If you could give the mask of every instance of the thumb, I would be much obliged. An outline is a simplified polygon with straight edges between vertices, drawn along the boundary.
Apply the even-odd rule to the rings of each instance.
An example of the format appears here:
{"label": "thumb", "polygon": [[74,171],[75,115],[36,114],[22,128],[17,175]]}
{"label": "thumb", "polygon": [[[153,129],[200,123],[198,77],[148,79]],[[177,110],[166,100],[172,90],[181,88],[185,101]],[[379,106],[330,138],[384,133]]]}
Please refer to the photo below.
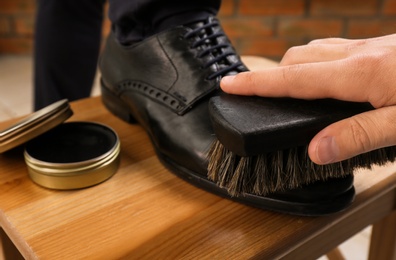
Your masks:
{"label": "thumb", "polygon": [[327,164],[342,161],[363,153],[387,146],[391,146],[396,144],[396,126],[395,122],[396,114],[396,108],[395,106],[381,108],[367,112],[339,121],[327,127],[318,133],[311,141],[308,150],[309,155],[312,161],[318,164]]}

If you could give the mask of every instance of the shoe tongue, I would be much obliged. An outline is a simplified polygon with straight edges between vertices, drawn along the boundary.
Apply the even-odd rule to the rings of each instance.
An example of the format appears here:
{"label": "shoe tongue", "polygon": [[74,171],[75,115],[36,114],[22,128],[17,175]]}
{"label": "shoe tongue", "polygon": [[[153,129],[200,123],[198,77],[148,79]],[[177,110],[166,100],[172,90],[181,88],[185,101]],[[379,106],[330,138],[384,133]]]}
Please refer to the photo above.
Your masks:
{"label": "shoe tongue", "polygon": [[205,25],[205,21],[197,21],[199,22],[194,22],[186,24],[184,26],[192,29],[193,30],[201,27]]}
{"label": "shoe tongue", "polygon": [[192,29],[195,29],[201,27],[206,24],[213,21],[214,18],[206,15],[206,16],[197,17],[197,18],[192,21],[188,22],[183,25]]}

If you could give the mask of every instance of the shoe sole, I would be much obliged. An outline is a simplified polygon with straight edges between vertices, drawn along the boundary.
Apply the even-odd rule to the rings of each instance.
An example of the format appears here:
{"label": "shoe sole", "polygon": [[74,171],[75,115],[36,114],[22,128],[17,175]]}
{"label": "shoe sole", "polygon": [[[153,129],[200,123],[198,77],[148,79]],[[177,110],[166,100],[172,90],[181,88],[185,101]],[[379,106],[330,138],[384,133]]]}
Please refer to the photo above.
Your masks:
{"label": "shoe sole", "polygon": [[[235,197],[228,194],[227,190],[218,186],[214,183],[199,174],[192,171],[181,166],[160,152],[152,141],[155,152],[161,163],[175,175],[199,188],[225,198],[241,203],[262,209],[294,215],[307,216],[320,216],[327,215],[344,210],[353,202],[355,195],[355,191],[353,185],[345,192],[328,200],[309,202],[287,201],[270,197],[258,196],[251,194],[245,194],[241,196]],[[130,112],[128,106],[116,95],[104,85],[101,80],[101,85],[102,101],[104,105],[110,112],[124,121],[131,124],[138,123]]]}

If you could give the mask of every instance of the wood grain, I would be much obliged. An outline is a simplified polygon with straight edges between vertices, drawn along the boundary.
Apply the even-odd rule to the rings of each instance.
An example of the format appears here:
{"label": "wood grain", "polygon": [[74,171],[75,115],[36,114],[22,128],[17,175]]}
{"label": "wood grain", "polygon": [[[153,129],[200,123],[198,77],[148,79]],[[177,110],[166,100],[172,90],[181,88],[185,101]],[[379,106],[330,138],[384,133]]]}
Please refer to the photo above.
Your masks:
{"label": "wood grain", "polygon": [[[32,259],[159,259],[245,259],[249,258],[266,259],[314,259],[326,253],[365,227],[382,219],[395,210],[396,165],[391,164],[386,167],[377,167],[357,173],[355,183],[357,194],[356,200],[348,210],[327,217],[298,217],[261,210],[227,200],[197,188],[178,178],[161,165],[146,134],[139,125],[129,125],[111,115],[103,106],[99,98],[91,98],[71,103],[74,114],[70,121],[87,121],[103,123],[113,128],[121,138],[121,167],[111,179],[94,187],[72,191],[56,191],[43,188],[33,183],[28,176],[21,149],[16,150],[0,155],[0,225],[26,259]],[[2,122],[1,129],[10,122]]]}

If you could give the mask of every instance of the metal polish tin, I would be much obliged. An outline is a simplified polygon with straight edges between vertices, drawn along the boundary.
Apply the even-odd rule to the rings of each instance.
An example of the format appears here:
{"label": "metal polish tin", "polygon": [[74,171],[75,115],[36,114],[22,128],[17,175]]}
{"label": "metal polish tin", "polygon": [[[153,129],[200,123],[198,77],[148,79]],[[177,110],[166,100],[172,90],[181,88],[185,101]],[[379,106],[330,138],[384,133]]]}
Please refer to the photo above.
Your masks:
{"label": "metal polish tin", "polygon": [[108,179],[117,171],[119,164],[120,143],[118,137],[114,131],[106,126],[101,124],[89,122],[70,122],[62,124],[29,142],[26,146],[24,155],[28,168],[31,179],[38,184],[45,187],[53,189],[77,189],[91,186],[102,182]]}
{"label": "metal polish tin", "polygon": [[[25,147],[24,156],[30,178],[39,185],[48,188],[61,190],[80,189],[98,184],[108,179],[115,174],[119,166],[120,141],[114,130],[102,124],[91,122],[63,122],[73,114],[66,100],[63,100],[35,113],[13,126],[2,132],[9,132],[9,129],[19,133],[18,141],[13,145],[6,145],[9,149],[23,143],[22,140],[26,142]],[[37,121],[44,121],[39,124],[32,124],[28,122],[33,118]],[[52,114],[52,120],[43,120],[44,116],[48,118],[48,114]],[[33,135],[31,127],[35,126],[36,130]]]}
{"label": "metal polish tin", "polygon": [[73,113],[71,109],[67,100],[61,100],[30,115],[24,118],[20,121],[11,126],[4,130],[0,131],[0,153],[4,152],[25,143],[30,140],[44,133],[58,125],[62,123],[67,119],[72,116]]}

